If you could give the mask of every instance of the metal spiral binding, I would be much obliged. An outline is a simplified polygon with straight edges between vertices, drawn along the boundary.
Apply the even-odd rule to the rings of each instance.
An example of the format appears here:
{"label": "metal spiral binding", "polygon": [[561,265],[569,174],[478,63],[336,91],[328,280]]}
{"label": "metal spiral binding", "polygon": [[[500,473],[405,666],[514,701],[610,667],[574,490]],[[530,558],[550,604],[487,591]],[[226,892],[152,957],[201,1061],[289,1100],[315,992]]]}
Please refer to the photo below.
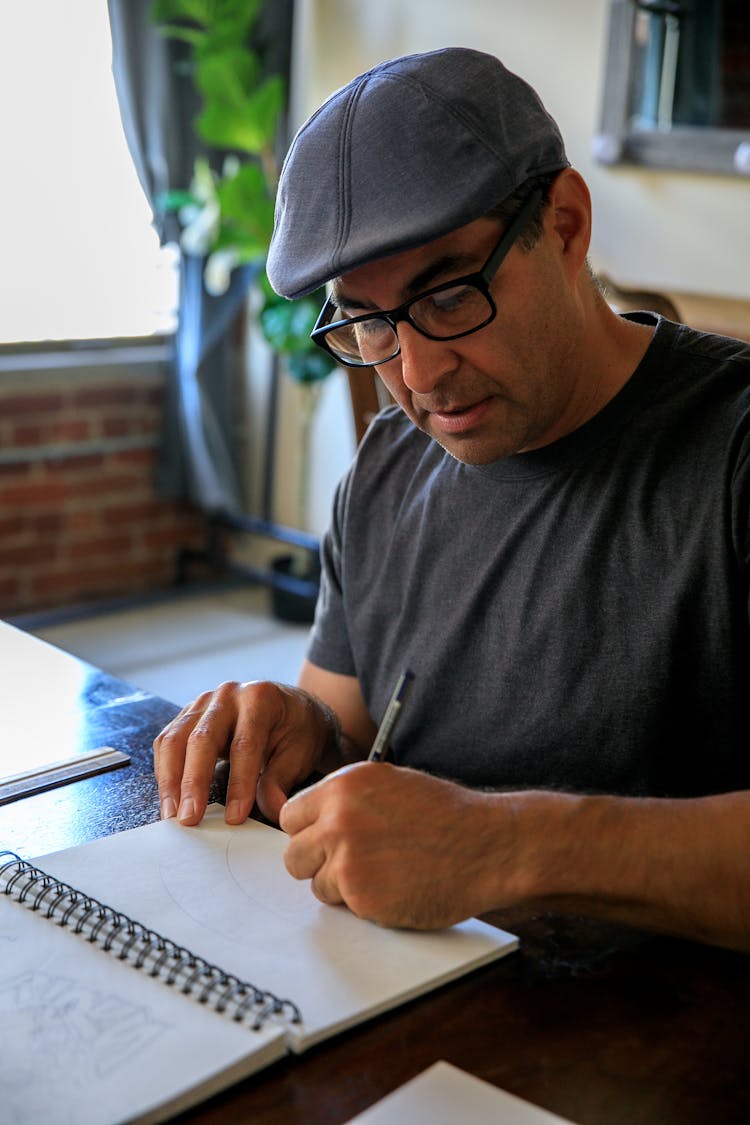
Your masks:
{"label": "metal spiral binding", "polygon": [[272,1016],[281,1016],[293,1023],[301,1023],[301,1014],[296,1004],[230,974],[113,908],[57,879],[10,851],[0,851],[0,891],[16,901],[54,921],[122,960],[207,1005],[256,1031]]}

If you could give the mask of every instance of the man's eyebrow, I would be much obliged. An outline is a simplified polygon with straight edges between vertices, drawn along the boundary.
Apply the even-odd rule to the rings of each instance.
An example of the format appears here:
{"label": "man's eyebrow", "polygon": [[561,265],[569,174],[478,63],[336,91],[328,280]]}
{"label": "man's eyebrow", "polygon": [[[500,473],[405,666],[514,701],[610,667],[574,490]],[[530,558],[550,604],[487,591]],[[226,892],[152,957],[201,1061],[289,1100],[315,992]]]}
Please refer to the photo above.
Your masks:
{"label": "man's eyebrow", "polygon": [[[456,279],[478,269],[474,255],[465,252],[461,253],[446,254],[430,263],[412,278],[404,289],[404,299],[406,300],[424,290],[429,288],[434,284],[440,284],[443,275],[455,275]],[[450,276],[444,276],[446,281],[452,280]]]}
{"label": "man's eyebrow", "polygon": [[[406,301],[435,284],[440,284],[441,278],[450,281],[452,273],[457,279],[470,271],[474,272],[478,269],[476,256],[468,253],[453,253],[434,260],[412,277],[402,290],[402,300]],[[364,311],[379,311],[379,306],[365,298],[347,294],[339,279],[332,281],[331,298],[339,308],[358,309]]]}
{"label": "man's eyebrow", "polygon": [[377,311],[377,306],[363,298],[359,298],[347,295],[342,287],[336,279],[331,284],[330,297],[339,309],[359,309],[363,311]]}

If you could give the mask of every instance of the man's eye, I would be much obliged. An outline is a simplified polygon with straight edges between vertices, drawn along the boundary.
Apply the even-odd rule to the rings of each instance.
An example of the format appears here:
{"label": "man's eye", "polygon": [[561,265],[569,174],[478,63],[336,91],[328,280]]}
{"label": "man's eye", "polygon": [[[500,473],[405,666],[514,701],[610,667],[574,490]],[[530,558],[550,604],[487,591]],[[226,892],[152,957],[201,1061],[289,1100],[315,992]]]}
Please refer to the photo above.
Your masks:
{"label": "man's eye", "polygon": [[361,339],[373,340],[385,335],[390,335],[391,330],[386,321],[379,319],[372,319],[359,322],[355,325],[357,334]]}
{"label": "man's eye", "polygon": [[416,323],[422,326],[428,331],[439,333],[454,333],[463,332],[481,322],[486,314],[486,305],[481,292],[472,285],[462,285],[441,290],[412,305],[411,313]]}
{"label": "man's eye", "polygon": [[436,312],[444,312],[448,313],[459,309],[466,304],[471,301],[473,295],[476,291],[470,286],[461,286],[459,287],[443,290],[433,295],[430,299]]}

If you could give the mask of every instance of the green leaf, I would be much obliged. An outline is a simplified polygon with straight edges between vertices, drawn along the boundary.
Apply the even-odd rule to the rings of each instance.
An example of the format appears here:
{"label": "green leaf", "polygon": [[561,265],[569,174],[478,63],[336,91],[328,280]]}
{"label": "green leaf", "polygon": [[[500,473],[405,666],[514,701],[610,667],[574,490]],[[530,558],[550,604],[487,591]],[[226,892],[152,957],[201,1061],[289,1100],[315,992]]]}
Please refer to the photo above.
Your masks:
{"label": "green leaf", "polygon": [[171,22],[181,20],[190,20],[200,23],[205,23],[210,19],[214,5],[211,0],[154,0],[151,14],[154,21],[158,23]]}
{"label": "green leaf", "polygon": [[309,336],[318,314],[318,302],[310,297],[303,298],[297,301],[290,301],[276,297],[265,304],[260,314],[260,324],[266,340],[276,351],[287,356],[290,373],[300,382],[313,382],[324,378],[334,369],[335,364],[331,357],[318,349]]}
{"label": "green leaf", "polygon": [[257,85],[259,80],[259,66],[257,60],[236,43],[229,43],[220,49],[200,52],[196,73],[196,83],[204,98],[206,105],[214,104],[226,106],[241,107],[247,98],[248,91],[252,91]]}
{"label": "green leaf", "polygon": [[[186,204],[219,208],[218,228],[211,252],[230,252],[214,262],[218,276],[224,263],[262,262],[267,253],[273,226],[275,179],[273,156],[274,143],[286,96],[285,83],[278,73],[263,79],[261,61],[249,42],[263,0],[154,0],[152,16],[166,36],[182,39],[190,44],[190,74],[203,100],[203,109],[194,126],[205,143],[235,156],[248,154],[261,160],[245,160],[237,170],[225,164],[225,175],[213,173],[207,158],[197,161],[191,190],[164,192],[158,203],[166,210],[179,210]],[[309,336],[324,297],[321,291],[293,303],[274,294],[263,269],[258,280],[265,300],[260,316],[261,327],[271,346],[287,355],[290,374],[301,383],[314,383],[324,378],[336,367],[332,358],[315,347]]]}
{"label": "green leaf", "polygon": [[[197,127],[202,138],[208,143],[220,148],[236,150],[255,155],[260,154],[271,145],[274,139],[284,99],[284,84],[280,76],[273,76],[262,84],[252,96],[239,95],[235,85],[232,89],[233,100],[207,102],[203,111],[198,118]],[[223,80],[224,90],[230,89],[231,82]]]}
{"label": "green leaf", "polygon": [[263,0],[155,0],[151,13],[153,23],[166,25],[160,30],[168,36],[189,41],[202,50],[210,44],[246,44]]}
{"label": "green leaf", "polygon": [[288,369],[290,374],[299,382],[304,384],[321,381],[327,377],[335,368],[335,364],[329,355],[313,345],[314,351],[292,354],[288,358]]}
{"label": "green leaf", "polygon": [[191,204],[199,204],[196,198],[189,190],[173,189],[159,193],[155,200],[155,205],[158,211],[167,212],[179,211],[184,206]]}
{"label": "green leaf", "polygon": [[215,147],[256,155],[261,152],[265,144],[265,134],[258,131],[239,109],[213,104],[207,106],[196,120],[197,132],[206,143]]}
{"label": "green leaf", "polygon": [[213,0],[212,4],[213,14],[213,26],[218,28],[224,26],[234,26],[244,33],[250,29],[257,19],[263,0]]}
{"label": "green leaf", "polygon": [[265,337],[269,344],[277,351],[282,352],[286,350],[293,341],[290,337],[289,330],[289,316],[284,306],[280,304],[275,304],[261,310],[259,319]]}
{"label": "green leaf", "polygon": [[238,263],[244,264],[251,263],[263,263],[267,250],[267,244],[264,239],[254,237],[251,233],[241,232],[229,227],[223,227],[212,248],[214,251],[231,250],[236,255]]}
{"label": "green leaf", "polygon": [[235,175],[221,179],[217,189],[222,209],[234,215],[260,207],[272,202],[268,193],[266,182],[261,169],[256,163],[246,162],[240,166]]}
{"label": "green leaf", "polygon": [[265,179],[261,170],[256,164],[245,163],[235,176],[220,181],[217,189],[222,221],[246,237],[250,237],[263,243],[266,252],[273,228],[274,202],[268,191]]}
{"label": "green leaf", "polygon": [[205,33],[197,29],[168,24],[157,28],[159,34],[166,38],[171,38],[191,43],[194,47],[198,46],[203,39]]}
{"label": "green leaf", "polygon": [[311,350],[316,347],[310,338],[310,334],[315,326],[319,312],[318,306],[305,297],[296,301],[290,302],[292,310],[291,329],[298,339],[302,340],[306,349]]}
{"label": "green leaf", "polygon": [[271,145],[275,136],[279,118],[284,106],[285,96],[285,83],[281,75],[272,75],[261,84],[246,101],[245,109],[251,116],[256,128],[263,132],[265,139],[265,144]]}
{"label": "green leaf", "polygon": [[253,20],[248,12],[243,11],[226,19],[216,20],[207,26],[205,36],[200,48],[201,55],[206,56],[219,53],[229,48],[239,48],[251,58],[256,57],[248,45],[252,27]]}

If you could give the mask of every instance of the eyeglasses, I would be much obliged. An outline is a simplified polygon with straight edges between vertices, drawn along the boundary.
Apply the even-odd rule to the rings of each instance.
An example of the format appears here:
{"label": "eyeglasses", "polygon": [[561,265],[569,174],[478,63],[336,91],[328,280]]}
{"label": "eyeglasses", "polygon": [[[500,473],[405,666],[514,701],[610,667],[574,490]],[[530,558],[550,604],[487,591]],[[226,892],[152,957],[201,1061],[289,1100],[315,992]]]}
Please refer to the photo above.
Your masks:
{"label": "eyeglasses", "polygon": [[405,320],[422,335],[431,340],[452,340],[471,334],[490,323],[497,315],[497,307],[489,289],[489,284],[542,198],[543,192],[538,188],[527,199],[496,245],[483,267],[477,272],[451,280],[417,295],[394,309],[363,314],[356,317],[337,319],[342,310],[329,296],[311,334],[312,340],[345,366],[359,368],[384,364],[401,353],[397,325]]}

